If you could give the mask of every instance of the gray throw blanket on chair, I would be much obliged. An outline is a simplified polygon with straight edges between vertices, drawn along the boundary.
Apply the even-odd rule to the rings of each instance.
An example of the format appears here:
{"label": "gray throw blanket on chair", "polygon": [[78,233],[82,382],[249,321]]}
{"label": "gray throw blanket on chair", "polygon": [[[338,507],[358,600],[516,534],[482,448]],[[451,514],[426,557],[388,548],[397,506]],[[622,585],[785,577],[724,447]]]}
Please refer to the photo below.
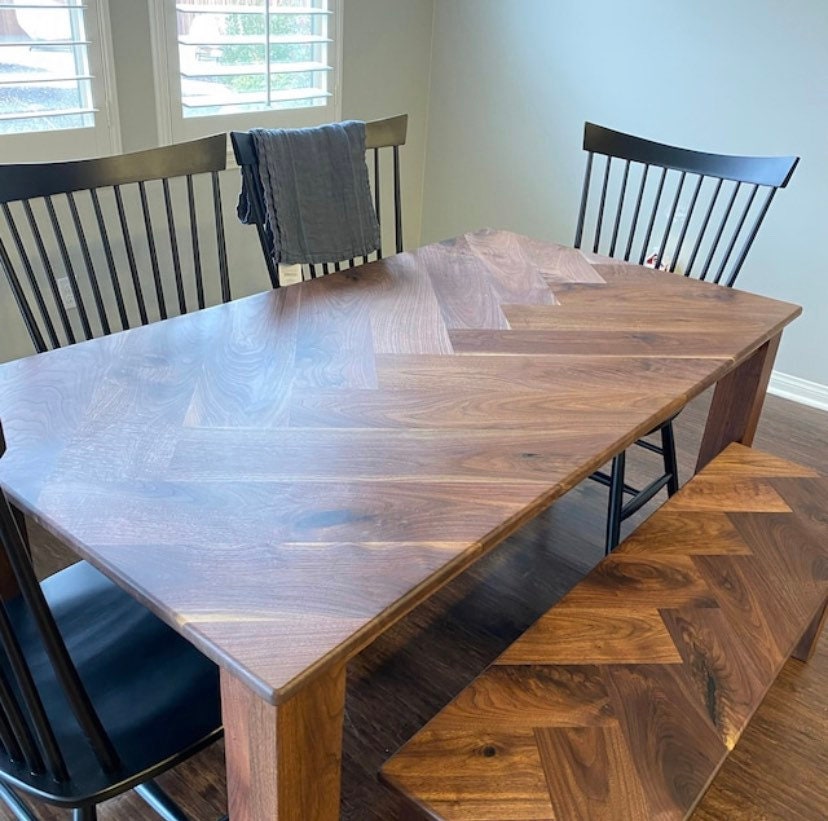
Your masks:
{"label": "gray throw blanket on chair", "polygon": [[[365,156],[365,124],[357,120],[311,128],[299,129],[251,129],[258,159],[259,173],[266,213],[265,226],[273,251],[274,262],[284,264],[337,262],[367,255],[380,247],[380,229],[372,202]],[[252,214],[248,194],[243,184],[236,213],[244,224],[252,222]]]}

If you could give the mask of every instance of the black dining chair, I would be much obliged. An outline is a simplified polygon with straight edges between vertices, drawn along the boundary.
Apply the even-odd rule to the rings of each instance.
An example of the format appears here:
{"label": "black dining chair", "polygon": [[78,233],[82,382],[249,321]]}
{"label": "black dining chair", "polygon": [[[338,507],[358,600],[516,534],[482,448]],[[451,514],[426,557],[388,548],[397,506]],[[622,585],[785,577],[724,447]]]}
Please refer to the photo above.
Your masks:
{"label": "black dining chair", "polygon": [[[662,144],[586,122],[583,143],[587,158],[574,247],[635,263],[729,287],[734,284],[778,189],[786,187],[797,165],[799,157],[748,157],[710,154]],[[600,471],[591,478],[610,488],[605,549],[608,554],[620,542],[620,524],[666,487],[669,496],[678,491],[679,484],[672,418],[652,432],[661,440],[639,439],[636,444],[661,456],[662,472],[640,490],[625,483],[625,452],[613,458],[610,474]]]}
{"label": "black dining chair", "polygon": [[[75,821],[95,821],[97,804],[133,789],[166,821],[186,821],[186,815],[152,780],[217,740],[222,734],[218,668],[181,636],[83,560],[38,583],[5,494],[0,491],[0,648],[0,799],[19,821],[37,821],[22,796],[72,810]],[[6,448],[0,425],[0,457]]]}
{"label": "black dining chair", "polygon": [[[382,241],[392,240],[395,253],[402,253],[403,247],[400,160],[400,147],[406,143],[408,114],[366,123],[366,152],[375,211],[380,224]],[[266,231],[266,215],[258,168],[258,160],[252,136],[249,132],[231,132],[230,136],[236,160],[242,172],[244,183],[250,199],[252,215],[272,286],[276,288],[280,285],[278,268],[273,259],[273,250]],[[352,267],[383,256],[383,245],[375,254],[353,260],[336,260],[318,265],[310,264],[303,267],[303,278],[311,278]],[[383,222],[382,207],[386,196],[393,199],[393,223]],[[384,176],[382,172],[385,153],[390,155],[391,179],[387,192],[382,182]]]}
{"label": "black dining chair", "polygon": [[231,293],[218,174],[226,168],[226,133],[193,141],[124,155],[66,162],[0,165],[0,261],[25,324],[37,352],[139,325],[231,299]]}

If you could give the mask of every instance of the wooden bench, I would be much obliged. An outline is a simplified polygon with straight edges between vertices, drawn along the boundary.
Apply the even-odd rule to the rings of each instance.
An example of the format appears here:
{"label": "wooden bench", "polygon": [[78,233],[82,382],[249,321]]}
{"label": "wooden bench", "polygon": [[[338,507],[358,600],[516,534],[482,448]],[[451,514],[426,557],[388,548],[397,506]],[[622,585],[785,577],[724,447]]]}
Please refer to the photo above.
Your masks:
{"label": "wooden bench", "polygon": [[828,479],[811,470],[739,445],[729,446],[536,623],[384,765],[381,776],[405,796],[412,812],[433,819],[590,821],[686,818],[700,799],[789,656],[808,660],[823,625],[828,597]]}

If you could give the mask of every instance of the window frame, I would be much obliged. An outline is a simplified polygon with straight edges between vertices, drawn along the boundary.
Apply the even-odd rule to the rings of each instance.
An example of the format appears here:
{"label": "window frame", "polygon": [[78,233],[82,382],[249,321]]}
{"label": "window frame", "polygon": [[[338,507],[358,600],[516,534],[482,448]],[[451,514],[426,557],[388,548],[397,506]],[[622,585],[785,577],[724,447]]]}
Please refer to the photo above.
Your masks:
{"label": "window frame", "polygon": [[94,125],[80,128],[64,128],[0,134],[0,147],[3,163],[73,160],[120,153],[122,145],[115,79],[115,71],[108,0],[82,0],[84,23],[89,41],[87,51],[91,80],[92,95],[95,106]]}
{"label": "window frame", "polygon": [[[257,127],[282,128],[309,127],[341,119],[342,99],[342,24],[344,0],[327,0],[332,10],[333,43],[328,47],[332,52],[332,85],[327,104],[303,108],[273,109],[185,118],[182,113],[175,0],[150,0],[150,21],[157,122],[159,145],[189,140],[223,131],[244,130]],[[228,145],[228,162],[235,163]]]}

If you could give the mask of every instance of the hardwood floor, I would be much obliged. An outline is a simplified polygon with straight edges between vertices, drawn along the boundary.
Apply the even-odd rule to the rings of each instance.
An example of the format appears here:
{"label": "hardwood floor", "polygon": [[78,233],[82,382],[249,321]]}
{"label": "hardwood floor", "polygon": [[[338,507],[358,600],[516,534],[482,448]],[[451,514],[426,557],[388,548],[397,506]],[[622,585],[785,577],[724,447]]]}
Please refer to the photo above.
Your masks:
{"label": "hardwood floor", "polygon": [[[397,625],[354,660],[349,668],[345,723],[342,818],[352,821],[388,821],[400,817],[396,796],[376,780],[379,765],[488,664],[602,557],[605,489],[588,482],[571,493]],[[828,815],[828,642],[824,635],[810,663],[789,662],[693,816],[698,821],[717,819],[820,820]],[[769,396],[755,444],[762,449],[826,471],[828,467],[828,414]],[[215,819],[226,809],[222,747],[218,745],[160,780],[196,821]],[[709,397],[695,401],[675,422],[682,476],[687,479],[694,465]],[[130,794],[100,808],[101,821],[155,821],[156,815]],[[41,573],[63,565],[66,558],[34,529],[32,534]],[[631,481],[636,479],[634,466],[645,462],[649,455],[637,450],[628,460]],[[40,819],[67,819],[66,813],[39,808]],[[625,522],[625,532],[636,523]]]}

